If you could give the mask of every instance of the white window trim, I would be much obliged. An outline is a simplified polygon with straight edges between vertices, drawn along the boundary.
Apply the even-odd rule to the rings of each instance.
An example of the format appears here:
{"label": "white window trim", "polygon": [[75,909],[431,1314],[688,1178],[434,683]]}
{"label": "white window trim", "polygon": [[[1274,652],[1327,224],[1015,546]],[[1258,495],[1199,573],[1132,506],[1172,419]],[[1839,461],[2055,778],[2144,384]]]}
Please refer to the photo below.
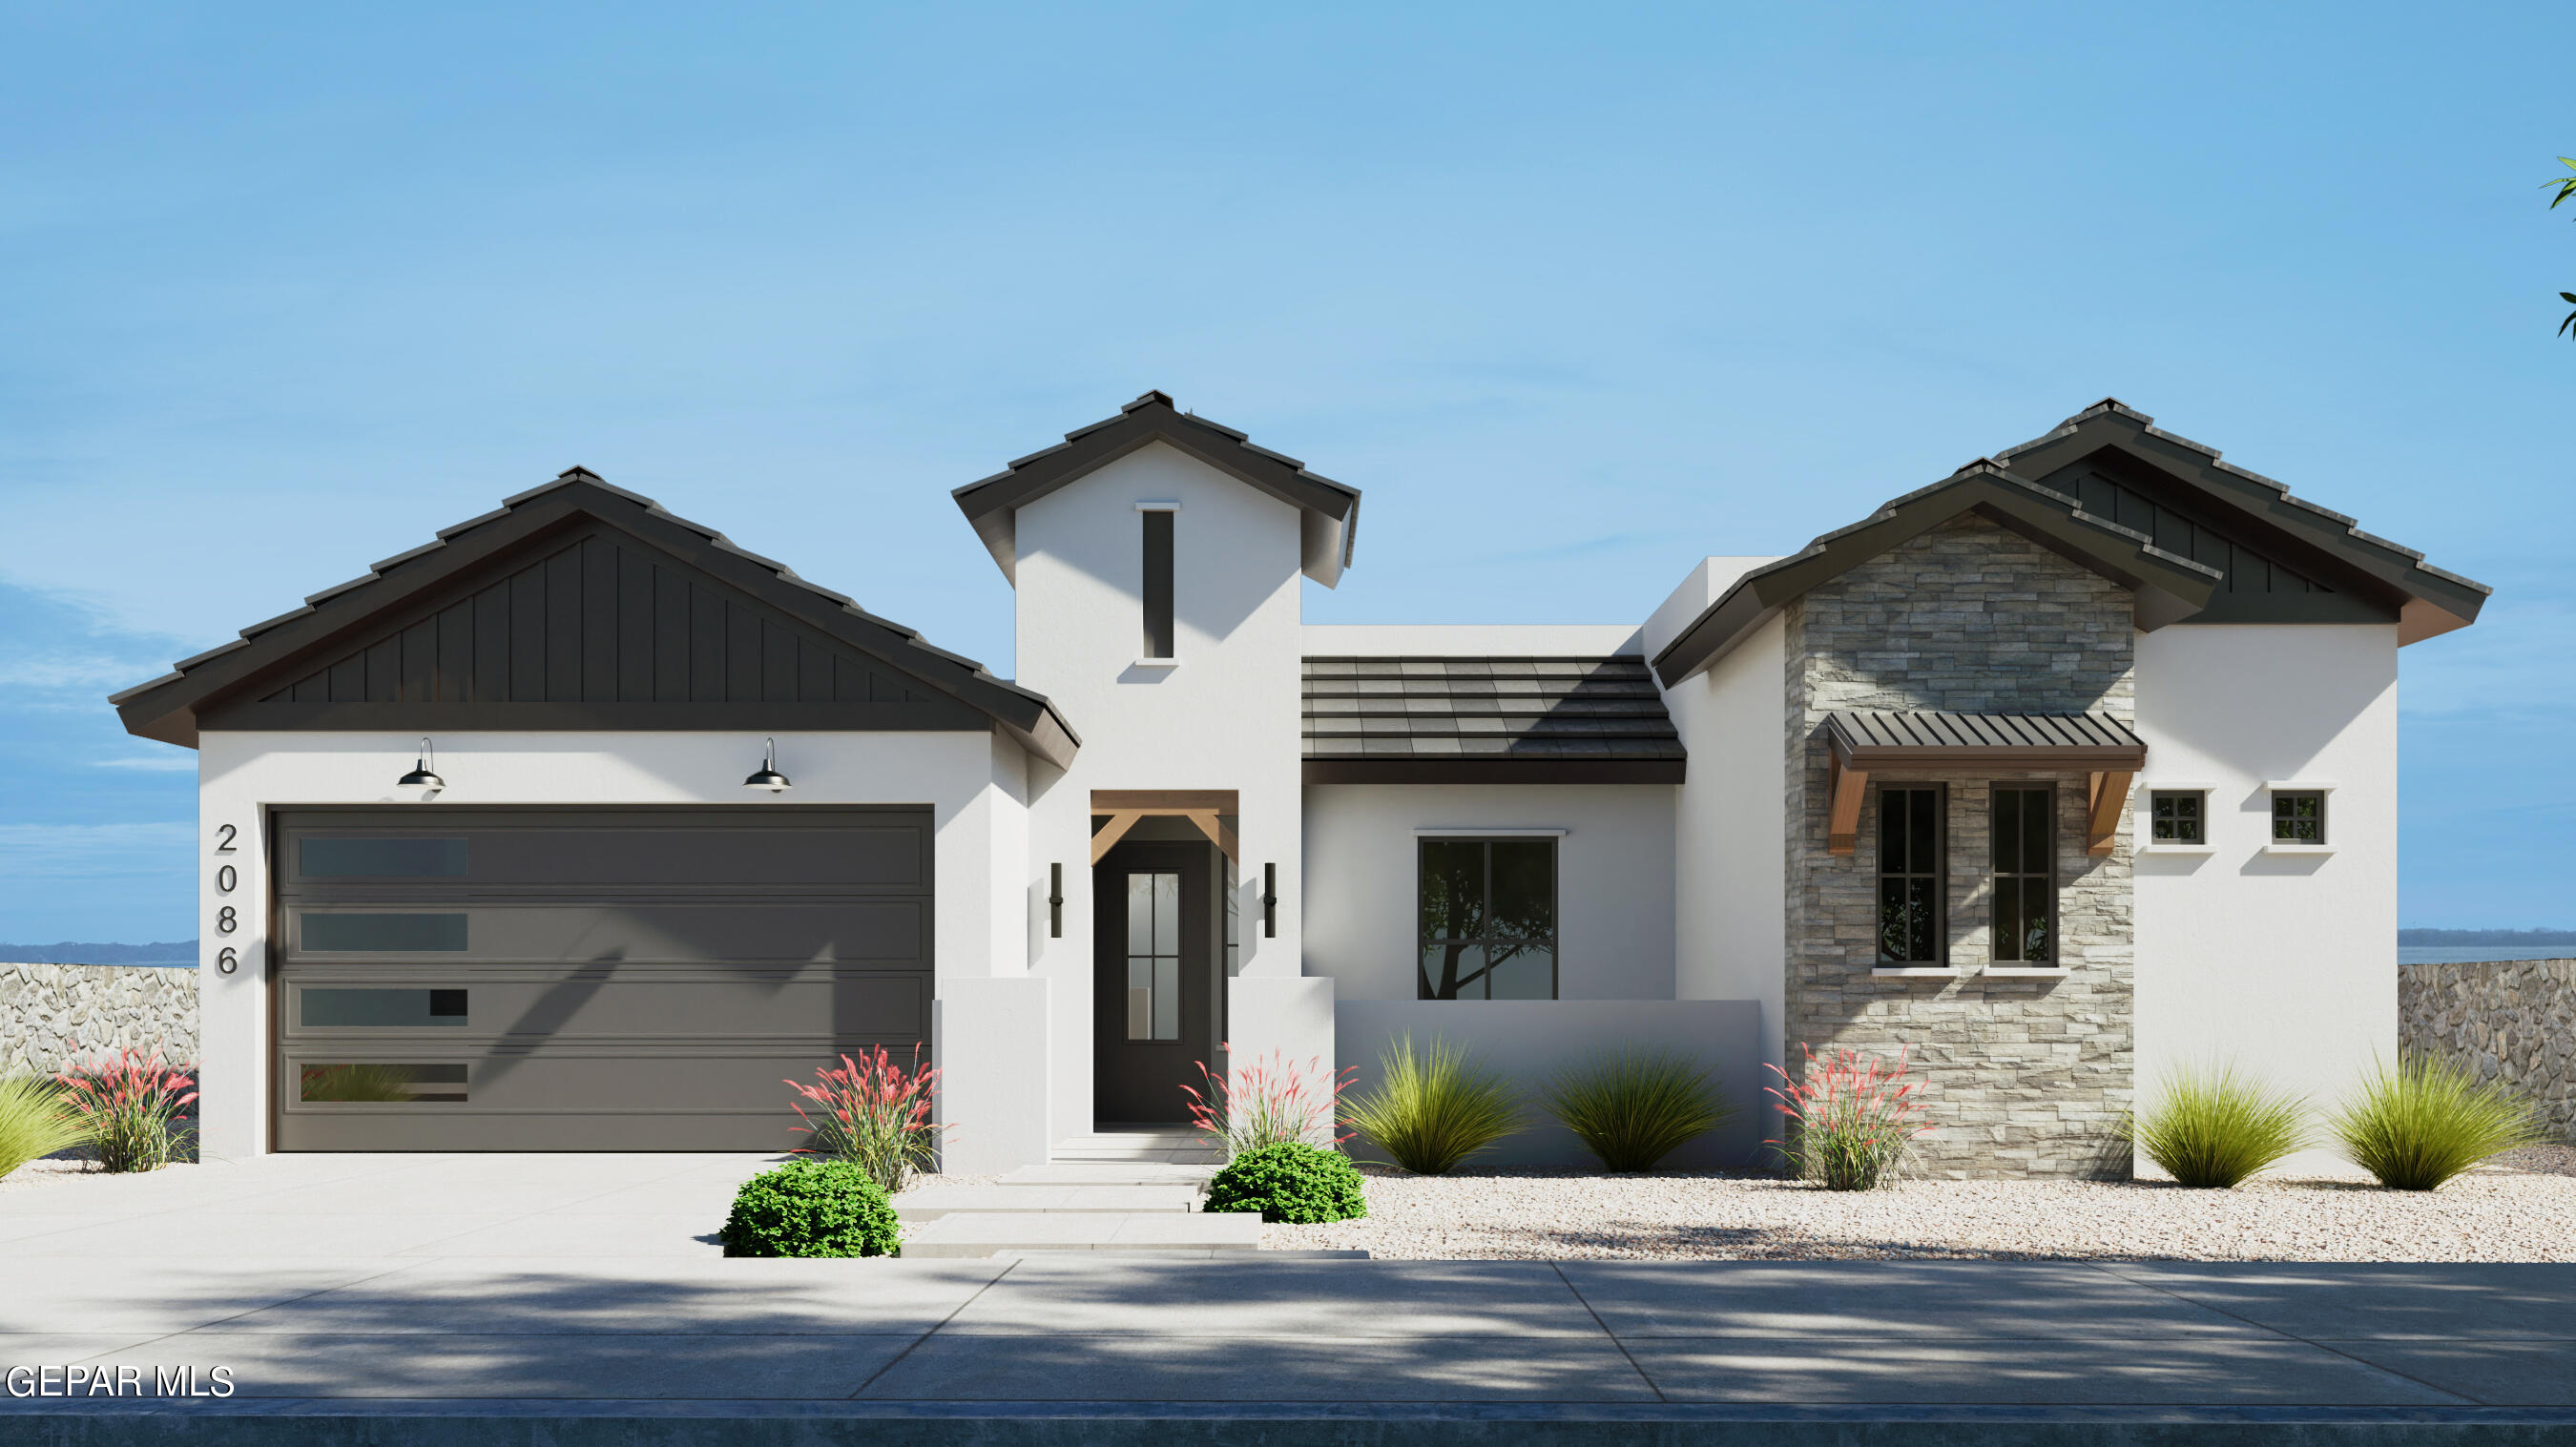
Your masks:
{"label": "white window trim", "polygon": [[1177,668],[1183,661],[1178,657],[1147,657],[1139,656],[1134,662],[1132,666],[1146,668]]}
{"label": "white window trim", "polygon": [[1886,977],[1959,977],[1962,971],[1953,966],[1897,966],[1881,965],[1872,967],[1871,975]]}
{"label": "white window trim", "polygon": [[1418,838],[1428,837],[1470,839],[1515,838],[1563,838],[1570,834],[1570,829],[1561,827],[1415,826],[1411,832]]}
{"label": "white window trim", "polygon": [[[2339,785],[2332,780],[2265,780],[2263,786],[2267,793],[2267,806],[2263,824],[2265,841],[2260,852],[2267,854],[2303,856],[2324,856],[2334,854],[2338,846],[2333,842],[2322,844],[2305,844],[2281,842],[2271,839],[2272,819],[2269,795],[2285,792],[2318,792],[2330,795]],[[2329,840],[2335,839],[2334,812],[2329,808],[2327,816]]]}
{"label": "white window trim", "polygon": [[2067,966],[2041,966],[2008,964],[1987,966],[1980,972],[1985,975],[2012,978],[2041,978],[2064,977],[2072,972]]}
{"label": "white window trim", "polygon": [[1181,510],[1181,503],[1176,500],[1140,500],[1135,503],[1135,510],[1142,512],[1176,512]]}

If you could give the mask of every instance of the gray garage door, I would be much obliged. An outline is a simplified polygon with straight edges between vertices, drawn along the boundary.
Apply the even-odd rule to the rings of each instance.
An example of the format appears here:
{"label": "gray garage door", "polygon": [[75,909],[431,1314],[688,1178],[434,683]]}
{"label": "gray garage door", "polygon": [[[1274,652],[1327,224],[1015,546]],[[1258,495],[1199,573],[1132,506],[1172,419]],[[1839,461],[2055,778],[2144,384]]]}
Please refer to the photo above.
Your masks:
{"label": "gray garage door", "polygon": [[276,818],[276,1146],[282,1150],[780,1150],[800,1142],[785,1080],[880,1043],[904,1060],[927,1038],[932,990],[930,820],[922,809],[463,810],[431,806],[392,810],[281,812]]}

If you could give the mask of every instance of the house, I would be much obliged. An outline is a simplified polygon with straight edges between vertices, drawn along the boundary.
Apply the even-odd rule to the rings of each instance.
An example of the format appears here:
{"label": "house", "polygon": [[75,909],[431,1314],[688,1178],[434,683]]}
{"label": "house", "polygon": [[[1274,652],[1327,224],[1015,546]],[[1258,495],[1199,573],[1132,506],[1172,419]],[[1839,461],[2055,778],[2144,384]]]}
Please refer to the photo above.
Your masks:
{"label": "house", "polygon": [[[2108,400],[1781,557],[1708,557],[1644,618],[1610,627],[1320,627],[1301,622],[1301,580],[1339,587],[1355,557],[1361,494],[1153,393],[954,495],[1017,597],[1019,678],[1010,681],[578,468],[113,700],[130,732],[201,752],[205,1149],[218,1157],[291,1150],[776,1149],[794,1141],[783,1080],[860,1047],[925,1048],[944,1071],[951,1169],[997,1171],[1107,1123],[1176,1121],[1201,1063],[1271,1055],[1368,1067],[1390,1039],[1446,1037],[1527,1084],[1596,1049],[1652,1045],[1707,1062],[1739,1117],[1696,1161],[1746,1157],[1765,1132],[1760,1067],[1838,1045],[1911,1056],[1932,1102],[1924,1165],[1958,1175],[2123,1172],[2120,1118],[2140,1084],[2182,1065],[2233,1060],[2294,1088],[2331,1093],[2395,1047],[2397,650],[2473,622],[2488,592]],[[1536,1131],[1517,1158],[1564,1157],[1569,1139]]]}

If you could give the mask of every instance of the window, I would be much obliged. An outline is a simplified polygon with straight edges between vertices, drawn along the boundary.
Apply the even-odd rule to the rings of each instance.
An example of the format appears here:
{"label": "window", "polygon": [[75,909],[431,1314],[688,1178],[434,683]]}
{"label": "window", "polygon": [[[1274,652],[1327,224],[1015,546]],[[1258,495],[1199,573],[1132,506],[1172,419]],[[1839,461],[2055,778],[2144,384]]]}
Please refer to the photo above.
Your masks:
{"label": "window", "polygon": [[1178,872],[1146,873],[1128,874],[1127,1038],[1131,1041],[1176,1041],[1180,1039],[1180,922],[1181,876]]}
{"label": "window", "polygon": [[1993,790],[1992,827],[1994,918],[1993,961],[2000,964],[2045,965],[2055,964],[2054,789],[2047,786],[1998,786]]}
{"label": "window", "polygon": [[300,1069],[300,1099],[305,1102],[442,1102],[461,1103],[467,1101],[468,1066],[464,1064],[404,1064],[362,1062],[303,1065]]}
{"label": "window", "polygon": [[1879,961],[1896,965],[1939,965],[1943,958],[1942,909],[1944,864],[1942,790],[1937,786],[1882,787],[1879,793]]}
{"label": "window", "polygon": [[1418,844],[1418,992],[1421,999],[1553,999],[1557,997],[1556,840],[1424,839]]}
{"label": "window", "polygon": [[461,913],[332,913],[307,911],[300,913],[303,949],[314,952],[435,952],[462,951],[468,948],[468,915]]}
{"label": "window", "polygon": [[2277,844],[2322,846],[2327,843],[2326,822],[2326,796],[2323,790],[2274,790],[2272,796],[2272,841]]}
{"label": "window", "polygon": [[468,991],[464,989],[339,988],[307,987],[300,991],[300,1016],[303,1027],[462,1027],[468,1023]]}
{"label": "window", "polygon": [[308,837],[299,841],[300,874],[309,878],[390,877],[457,877],[467,874],[467,840],[463,838],[388,838]]}
{"label": "window", "polygon": [[1174,511],[1167,507],[1146,510],[1142,514],[1143,536],[1143,657],[1162,661],[1175,657],[1173,581],[1174,565]]}
{"label": "window", "polygon": [[2206,844],[2204,811],[2206,795],[2200,790],[2154,790],[2150,794],[2151,844],[2194,845]]}

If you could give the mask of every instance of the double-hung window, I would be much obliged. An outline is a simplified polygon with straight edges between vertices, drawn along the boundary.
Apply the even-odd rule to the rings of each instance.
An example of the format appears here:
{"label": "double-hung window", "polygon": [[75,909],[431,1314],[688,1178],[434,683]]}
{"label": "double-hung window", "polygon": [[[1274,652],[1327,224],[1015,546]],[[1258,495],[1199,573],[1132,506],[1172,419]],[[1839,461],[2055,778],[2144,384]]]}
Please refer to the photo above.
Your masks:
{"label": "double-hung window", "polygon": [[1426,838],[1418,841],[1418,990],[1420,999],[1555,999],[1558,993],[1557,841],[1553,839]]}
{"label": "double-hung window", "polygon": [[1883,786],[1879,792],[1879,898],[1878,959],[1883,966],[1937,966],[1944,962],[1943,910],[1945,840],[1943,826],[1944,791],[1937,785]]}
{"label": "double-hung window", "polygon": [[1993,920],[1993,962],[2006,965],[2047,966],[2057,964],[2054,790],[2051,786],[1998,785],[1994,788],[1991,819]]}

